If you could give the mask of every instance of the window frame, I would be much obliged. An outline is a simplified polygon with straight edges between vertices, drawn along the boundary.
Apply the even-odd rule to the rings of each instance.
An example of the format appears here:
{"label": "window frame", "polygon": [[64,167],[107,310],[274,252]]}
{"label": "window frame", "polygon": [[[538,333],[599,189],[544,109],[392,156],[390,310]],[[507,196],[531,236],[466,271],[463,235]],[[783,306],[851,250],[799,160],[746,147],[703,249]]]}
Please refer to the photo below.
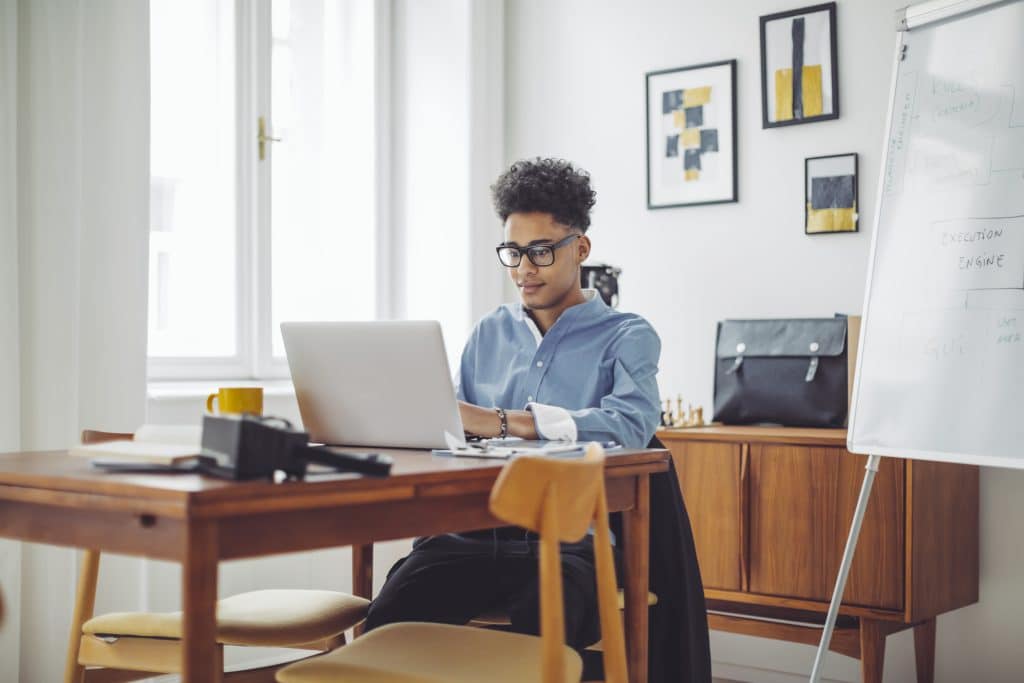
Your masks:
{"label": "window frame", "polygon": [[[267,144],[265,161],[259,160],[257,148],[258,120],[262,115],[268,123],[268,135],[273,135],[273,113],[271,109],[271,61],[272,49],[271,0],[235,0],[235,100],[236,134],[235,165],[236,195],[235,255],[236,289],[235,314],[236,354],[223,357],[147,356],[147,380],[152,381],[231,380],[277,380],[290,378],[287,360],[273,356],[271,226],[271,170],[274,143]],[[392,279],[397,260],[391,246],[395,243],[389,211],[390,148],[386,133],[390,125],[390,3],[374,3],[374,16],[374,141],[375,213],[376,289],[375,312],[377,320],[392,318],[396,309]]]}

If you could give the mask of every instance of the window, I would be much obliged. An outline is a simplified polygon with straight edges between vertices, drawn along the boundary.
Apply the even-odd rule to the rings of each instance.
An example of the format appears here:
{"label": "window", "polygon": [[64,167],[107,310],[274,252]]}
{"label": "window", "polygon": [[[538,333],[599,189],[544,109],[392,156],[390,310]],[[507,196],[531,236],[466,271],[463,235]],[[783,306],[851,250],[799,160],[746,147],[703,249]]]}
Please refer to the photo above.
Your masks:
{"label": "window", "polygon": [[260,0],[248,1],[151,0],[151,220],[149,304],[149,372],[151,379],[267,378],[288,376],[278,324],[286,320],[350,320],[388,317],[387,297],[381,295],[389,263],[379,252],[376,103],[380,83],[378,13],[374,0]]}

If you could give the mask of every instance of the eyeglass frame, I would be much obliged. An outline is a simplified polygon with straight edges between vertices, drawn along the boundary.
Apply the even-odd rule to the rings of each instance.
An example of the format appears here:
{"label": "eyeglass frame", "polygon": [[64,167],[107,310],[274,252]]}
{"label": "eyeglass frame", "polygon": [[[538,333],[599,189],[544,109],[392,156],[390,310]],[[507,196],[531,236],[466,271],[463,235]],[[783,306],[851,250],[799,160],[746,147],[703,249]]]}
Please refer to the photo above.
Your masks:
{"label": "eyeglass frame", "polygon": [[[554,264],[555,260],[555,252],[560,248],[567,245],[573,239],[578,238],[582,238],[583,235],[579,233],[573,233],[558,241],[550,244],[535,244],[522,247],[510,244],[503,244],[496,247],[496,253],[501,264],[507,268],[518,268],[521,264],[524,253],[529,260],[535,267],[548,267]],[[551,263],[541,264],[536,261],[530,251],[535,249],[550,249],[552,254],[552,258]],[[506,249],[511,249],[517,251],[519,259],[515,265],[509,265],[504,262],[501,257],[501,252]]]}

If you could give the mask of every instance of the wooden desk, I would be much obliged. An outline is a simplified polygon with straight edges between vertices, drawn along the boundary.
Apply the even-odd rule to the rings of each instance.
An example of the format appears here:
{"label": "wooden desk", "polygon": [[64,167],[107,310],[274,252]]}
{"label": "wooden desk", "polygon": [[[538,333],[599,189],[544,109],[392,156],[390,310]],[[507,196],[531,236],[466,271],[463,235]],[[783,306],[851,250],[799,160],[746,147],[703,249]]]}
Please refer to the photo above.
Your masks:
{"label": "wooden desk", "polygon": [[[438,457],[416,450],[383,450],[396,460],[390,478],[372,479],[348,475],[326,475],[307,482],[231,482],[191,475],[108,475],[91,470],[88,460],[61,452],[0,453],[0,537],[181,562],[184,623],[184,680],[194,683],[222,680],[215,648],[215,609],[219,561],[490,527],[502,524],[487,511],[488,495],[503,463],[484,460]],[[628,661],[633,682],[647,682],[647,609],[649,528],[649,474],[668,470],[668,452],[660,449],[610,452],[605,465],[609,510],[624,511],[625,614]]]}
{"label": "wooden desk", "polygon": [[[722,426],[657,432],[672,454],[692,523],[712,629],[817,645],[864,475],[867,457],[847,452],[845,429],[820,429]],[[919,683],[933,681],[936,616],[979,600],[979,472],[975,466],[883,457],[867,509],[830,649],[861,660],[863,682],[881,683],[886,635],[913,627]]]}

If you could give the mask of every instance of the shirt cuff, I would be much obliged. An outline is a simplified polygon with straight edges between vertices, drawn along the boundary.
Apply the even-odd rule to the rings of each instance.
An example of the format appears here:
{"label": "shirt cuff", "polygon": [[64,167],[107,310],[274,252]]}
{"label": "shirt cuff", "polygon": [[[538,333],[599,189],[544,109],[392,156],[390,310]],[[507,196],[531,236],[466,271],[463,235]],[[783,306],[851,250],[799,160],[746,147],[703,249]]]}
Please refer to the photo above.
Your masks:
{"label": "shirt cuff", "polygon": [[533,413],[535,428],[540,438],[546,440],[576,441],[578,433],[576,423],[568,411],[561,407],[537,403],[528,403],[525,409]]}

